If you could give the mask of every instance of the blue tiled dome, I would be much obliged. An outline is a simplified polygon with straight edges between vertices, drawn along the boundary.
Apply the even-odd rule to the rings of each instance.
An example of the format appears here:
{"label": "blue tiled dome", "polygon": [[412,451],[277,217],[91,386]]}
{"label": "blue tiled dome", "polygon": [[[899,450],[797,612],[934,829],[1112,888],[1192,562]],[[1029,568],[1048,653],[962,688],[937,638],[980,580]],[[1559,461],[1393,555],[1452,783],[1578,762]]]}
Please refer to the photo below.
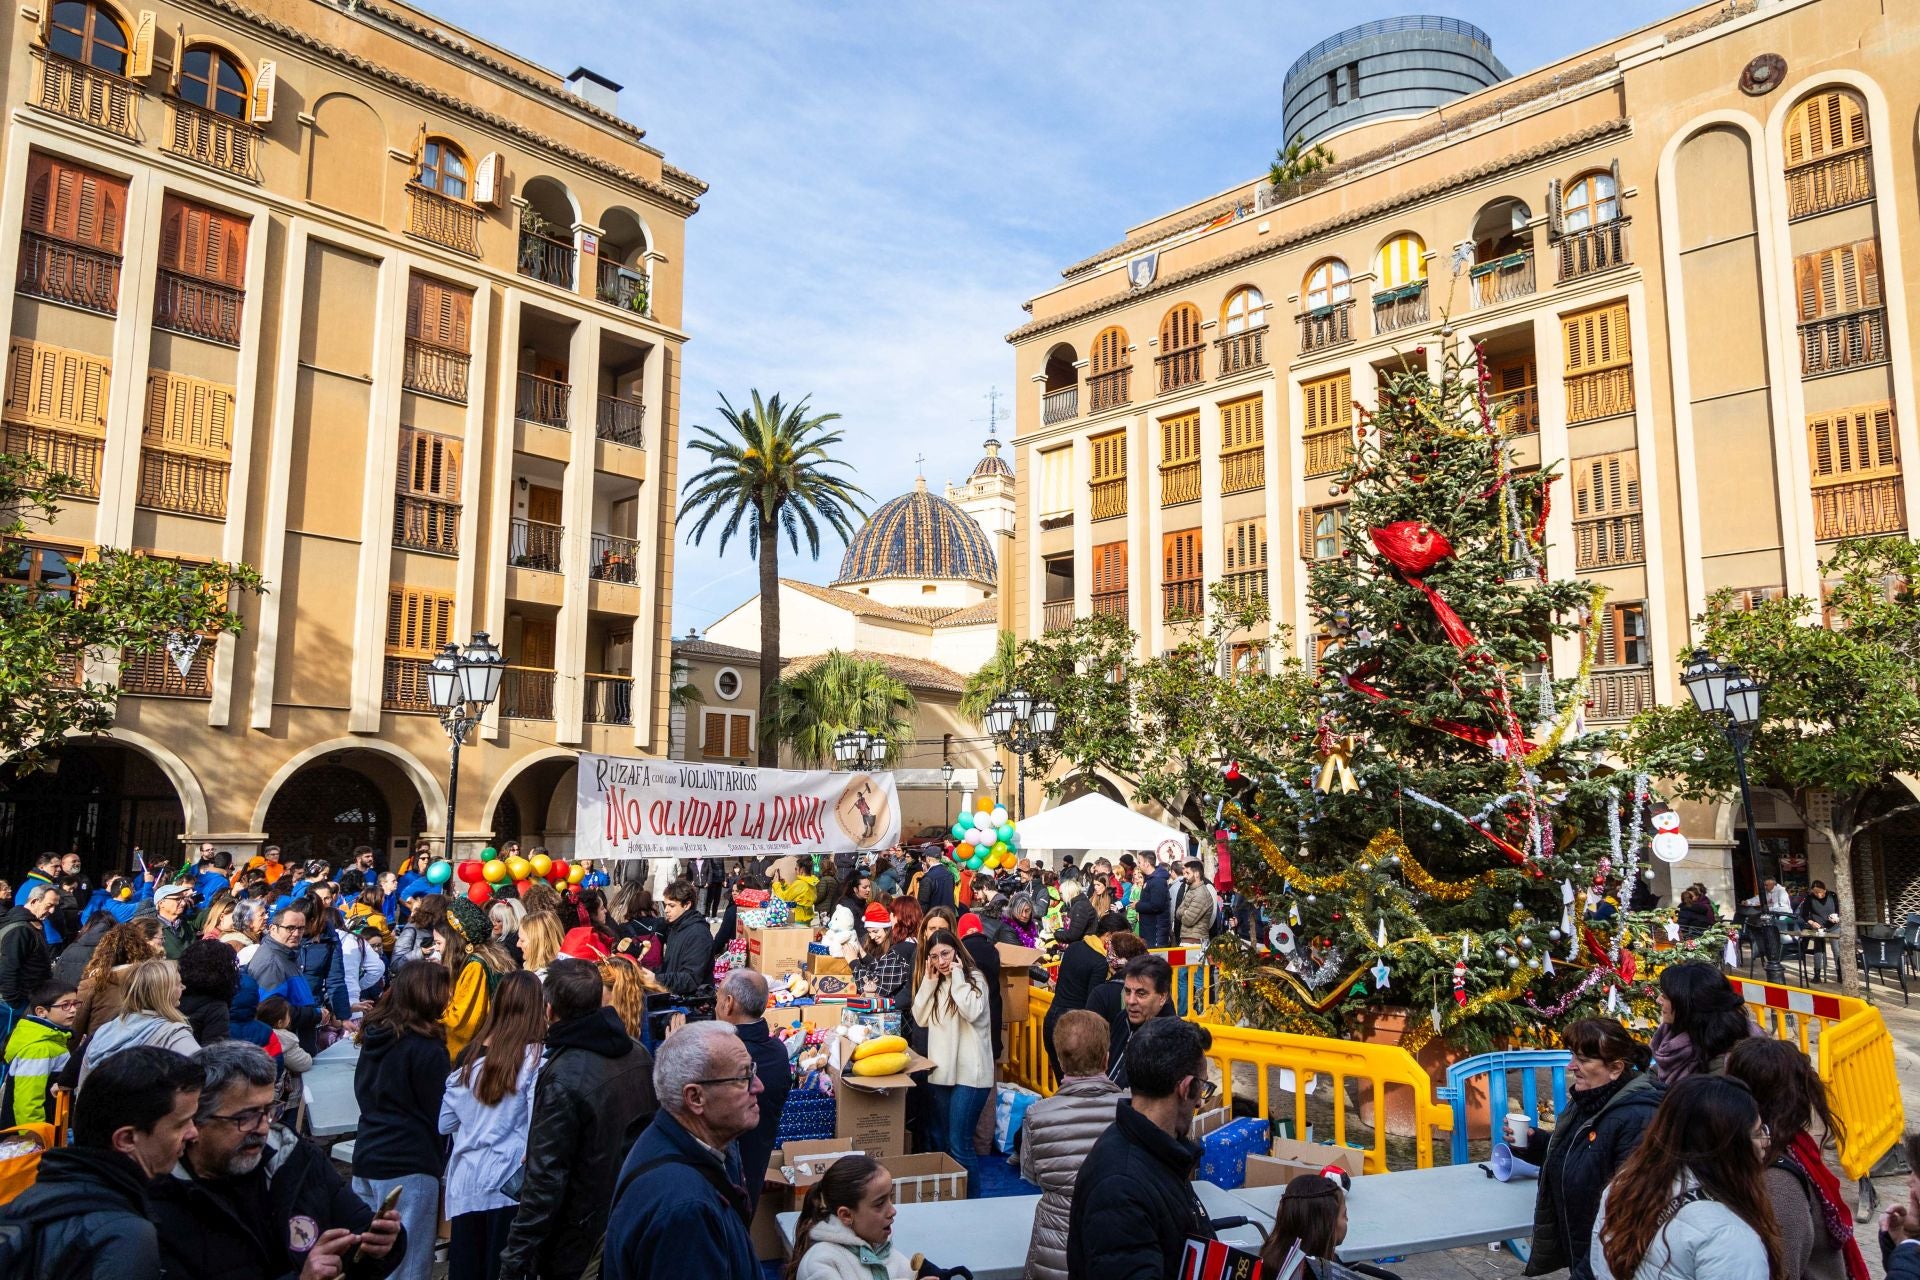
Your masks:
{"label": "blue tiled dome", "polygon": [[915,490],[882,504],[848,544],[834,587],[886,579],[963,580],[990,587],[997,583],[996,557],[984,529],[958,505],[927,490],[924,479],[917,482]]}
{"label": "blue tiled dome", "polygon": [[971,474],[971,478],[976,479],[985,476],[1002,476],[1010,479],[1014,476],[1010,464],[996,453],[991,453],[981,458]]}

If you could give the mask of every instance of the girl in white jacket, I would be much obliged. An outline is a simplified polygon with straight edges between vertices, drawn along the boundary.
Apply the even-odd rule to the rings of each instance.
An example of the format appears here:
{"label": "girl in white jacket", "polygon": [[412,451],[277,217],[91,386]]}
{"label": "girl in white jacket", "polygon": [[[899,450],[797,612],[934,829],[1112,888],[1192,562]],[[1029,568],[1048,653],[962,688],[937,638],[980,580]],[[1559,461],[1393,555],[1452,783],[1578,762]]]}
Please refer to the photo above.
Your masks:
{"label": "girl in white jacket", "polygon": [[853,1155],[836,1160],[806,1194],[796,1226],[794,1250],[786,1272],[787,1280],[915,1280],[911,1258],[891,1245],[892,1224],[896,1215],[891,1174],[869,1156]]}
{"label": "girl in white jacket", "polygon": [[929,1074],[928,1099],[935,1142],[967,1170],[969,1199],[979,1197],[978,1159],[974,1149],[976,1127],[994,1080],[990,1009],[985,977],[952,931],[943,928],[931,933],[917,954],[912,1013],[915,1024],[927,1032],[928,1056],[935,1065]]}
{"label": "girl in white jacket", "polygon": [[495,1280],[518,1201],[502,1189],[522,1166],[535,1084],[540,1064],[547,1012],[541,981],[531,973],[519,971],[504,975],[493,995],[485,1022],[463,1052],[448,1080],[438,1119],[439,1132],[454,1136],[444,1182],[445,1212],[451,1222],[448,1280]]}

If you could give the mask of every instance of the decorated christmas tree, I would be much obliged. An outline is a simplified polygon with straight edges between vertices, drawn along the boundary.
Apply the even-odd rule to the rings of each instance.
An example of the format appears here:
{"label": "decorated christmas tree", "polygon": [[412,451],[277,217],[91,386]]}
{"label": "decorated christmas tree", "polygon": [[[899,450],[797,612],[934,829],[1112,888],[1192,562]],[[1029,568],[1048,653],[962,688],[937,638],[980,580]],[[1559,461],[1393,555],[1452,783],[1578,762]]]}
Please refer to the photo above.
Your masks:
{"label": "decorated christmas tree", "polygon": [[[1227,1015],[1254,1025],[1317,1034],[1349,1034],[1368,1007],[1408,1008],[1412,1048],[1437,1034],[1460,1050],[1538,1041],[1572,1018],[1595,1012],[1651,1018],[1655,966],[1700,954],[1718,958],[1724,936],[1675,943],[1671,909],[1630,913],[1631,891],[1646,869],[1651,803],[1645,780],[1613,769],[1614,735],[1591,731],[1584,718],[1602,589],[1546,576],[1543,531],[1558,477],[1552,466],[1523,471],[1478,351],[1446,358],[1436,380],[1421,350],[1382,386],[1377,411],[1360,410],[1354,449],[1332,492],[1347,497],[1344,551],[1313,566],[1307,597],[1323,638],[1318,722],[1301,728],[1283,758],[1239,761],[1223,809],[1238,887],[1264,909],[1271,928],[1257,946],[1223,940],[1219,958],[1229,972]],[[1554,638],[1579,655],[1577,670],[1547,676]]]}

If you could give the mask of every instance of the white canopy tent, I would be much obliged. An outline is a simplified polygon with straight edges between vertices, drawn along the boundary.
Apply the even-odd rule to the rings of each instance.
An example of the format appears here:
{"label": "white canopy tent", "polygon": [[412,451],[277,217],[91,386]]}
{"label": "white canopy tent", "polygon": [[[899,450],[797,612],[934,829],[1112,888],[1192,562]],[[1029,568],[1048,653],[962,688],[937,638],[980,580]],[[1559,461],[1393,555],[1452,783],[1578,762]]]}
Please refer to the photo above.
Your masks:
{"label": "white canopy tent", "polygon": [[1179,830],[1131,810],[1101,794],[1093,793],[1033,816],[1017,824],[1022,852],[1032,849],[1069,850],[1156,851],[1169,841],[1177,846],[1183,858],[1189,845],[1188,837]]}

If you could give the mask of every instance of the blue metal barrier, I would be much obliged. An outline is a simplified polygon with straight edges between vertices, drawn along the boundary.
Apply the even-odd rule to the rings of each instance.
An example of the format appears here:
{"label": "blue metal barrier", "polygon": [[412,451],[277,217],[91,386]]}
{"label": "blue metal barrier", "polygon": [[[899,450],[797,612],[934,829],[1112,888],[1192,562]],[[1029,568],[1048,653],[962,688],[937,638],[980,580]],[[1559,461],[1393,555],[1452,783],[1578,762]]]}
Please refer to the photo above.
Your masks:
{"label": "blue metal barrier", "polygon": [[1451,1160],[1456,1165],[1468,1162],[1468,1097],[1471,1080],[1486,1076],[1493,1141],[1500,1141],[1500,1130],[1509,1111],[1510,1091],[1508,1072],[1520,1072],[1520,1090],[1523,1113],[1539,1121],[1539,1072],[1548,1071],[1556,1117],[1565,1110],[1567,1095],[1567,1069],[1571,1056],[1566,1050],[1516,1050],[1477,1055],[1449,1066],[1446,1084],[1436,1089],[1436,1099],[1451,1105],[1453,1116]]}

